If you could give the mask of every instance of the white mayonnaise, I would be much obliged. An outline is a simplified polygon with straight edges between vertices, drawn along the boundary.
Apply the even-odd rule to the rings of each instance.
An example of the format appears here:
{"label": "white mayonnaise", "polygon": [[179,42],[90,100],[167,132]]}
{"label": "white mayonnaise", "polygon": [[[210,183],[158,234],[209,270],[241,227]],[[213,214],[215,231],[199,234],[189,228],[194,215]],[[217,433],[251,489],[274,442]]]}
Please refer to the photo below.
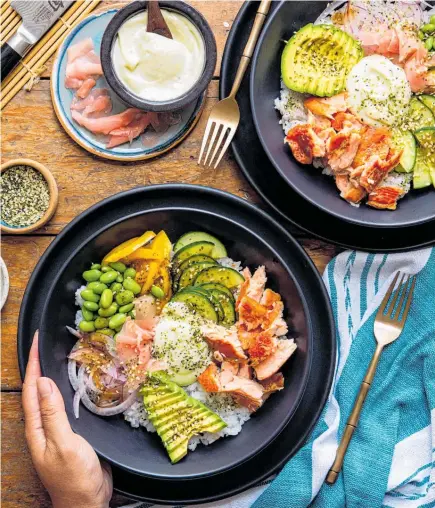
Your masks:
{"label": "white mayonnaise", "polygon": [[369,125],[378,126],[386,125],[390,126],[400,124],[404,117],[410,101],[412,92],[404,70],[391,62],[388,58],[378,55],[371,55],[360,60],[352,69],[347,79],[348,101],[351,111],[359,117],[361,121]]}
{"label": "white mayonnaise", "polygon": [[160,102],[174,99],[180,97],[192,88],[201,75],[204,67],[205,59],[205,45],[201,34],[191,21],[184,16],[171,11],[162,10],[163,16],[171,32],[173,39],[169,39],[160,35],[146,32],[148,15],[146,11],[132,17],[122,25],[118,33],[113,52],[113,60],[116,73],[125,86],[134,94],[144,99],[155,102]]}

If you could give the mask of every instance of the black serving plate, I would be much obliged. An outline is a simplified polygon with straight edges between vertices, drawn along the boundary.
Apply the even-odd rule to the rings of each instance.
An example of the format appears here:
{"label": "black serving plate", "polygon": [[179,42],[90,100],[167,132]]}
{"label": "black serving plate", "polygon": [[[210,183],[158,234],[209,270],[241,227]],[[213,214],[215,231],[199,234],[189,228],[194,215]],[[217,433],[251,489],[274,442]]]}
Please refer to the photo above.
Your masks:
{"label": "black serving plate", "polygon": [[[319,238],[347,247],[376,252],[400,251],[429,245],[435,242],[435,218],[425,223],[408,227],[375,227],[358,224],[352,224],[324,211],[304,198],[289,185],[276,169],[266,154],[258,136],[252,116],[249,85],[251,76],[248,70],[237,97],[242,119],[232,145],[233,153],[245,176],[255,189],[274,211],[286,219],[288,224],[294,225]],[[234,63],[239,59],[247,40],[259,2],[247,2],[242,7],[234,23],[228,38],[223,57],[220,86],[220,96],[224,97],[228,95],[232,85],[237,67]],[[269,18],[276,16],[276,9],[291,9],[303,2],[284,2],[272,2]],[[311,12],[313,6],[324,2],[306,2]],[[432,189],[433,212],[435,213],[435,194]],[[397,212],[379,212],[392,216]],[[403,205],[410,196],[408,195],[399,206]],[[275,114],[272,100],[271,113]],[[279,143],[283,147],[281,136]]]}
{"label": "black serving plate", "polygon": [[[330,307],[324,287],[312,263],[292,238],[271,218],[245,201],[220,191],[196,186],[178,185],[166,185],[136,189],[116,195],[94,206],[82,214],[66,227],[44,254],[31,277],[24,297],[20,314],[18,336],[18,353],[21,372],[23,376],[33,331],[41,325],[41,317],[50,305],[51,298],[45,298],[56,286],[53,281],[58,275],[62,281],[62,268],[83,244],[101,230],[107,229],[108,224],[125,222],[126,217],[137,217],[128,220],[135,221],[146,213],[159,214],[161,210],[167,207],[189,210],[200,210],[209,215],[230,217],[242,227],[257,231],[272,249],[281,245],[280,253],[299,275],[297,292],[304,296],[312,337],[312,361],[313,365],[306,389],[298,408],[287,426],[265,449],[242,464],[227,471],[206,477],[183,480],[167,477],[163,474],[160,478],[137,476],[115,466],[114,471],[116,489],[125,494],[153,502],[166,503],[188,503],[209,501],[228,496],[245,489],[268,476],[283,464],[300,447],[320,415],[331,385],[335,362],[335,341]],[[48,371],[46,334],[57,334],[58,339],[65,340],[60,329],[48,330],[43,318],[41,333],[41,359],[44,372]],[[203,448],[204,452],[213,455],[215,447]],[[59,301],[58,311],[61,316],[64,312],[63,303]],[[141,439],[149,440],[149,434],[144,434]],[[294,322],[295,328],[300,330],[300,323]],[[199,457],[198,451],[190,455]],[[120,422],[131,432],[126,423]],[[59,347],[53,342],[53,348]]]}

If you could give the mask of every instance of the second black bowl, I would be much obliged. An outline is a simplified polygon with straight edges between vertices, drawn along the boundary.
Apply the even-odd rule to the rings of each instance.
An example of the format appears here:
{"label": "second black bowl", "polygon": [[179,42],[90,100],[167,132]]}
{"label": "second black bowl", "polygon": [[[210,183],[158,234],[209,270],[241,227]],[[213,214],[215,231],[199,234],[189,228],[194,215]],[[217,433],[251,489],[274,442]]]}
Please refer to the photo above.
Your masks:
{"label": "second black bowl", "polygon": [[128,19],[146,9],[148,1],[136,1],[129,4],[117,12],[108,25],[104,33],[101,45],[101,60],[104,76],[112,90],[124,101],[131,106],[149,112],[164,112],[178,110],[195,101],[204,91],[212,79],[216,64],[217,54],[216,42],[212,29],[202,14],[191,6],[181,1],[161,0],[159,4],[161,8],[177,12],[190,20],[200,32],[203,38],[205,49],[205,64],[201,75],[192,88],[179,97],[170,100],[154,102],[142,98],[132,92],[122,83],[114,69],[112,56],[113,46],[120,28]]}

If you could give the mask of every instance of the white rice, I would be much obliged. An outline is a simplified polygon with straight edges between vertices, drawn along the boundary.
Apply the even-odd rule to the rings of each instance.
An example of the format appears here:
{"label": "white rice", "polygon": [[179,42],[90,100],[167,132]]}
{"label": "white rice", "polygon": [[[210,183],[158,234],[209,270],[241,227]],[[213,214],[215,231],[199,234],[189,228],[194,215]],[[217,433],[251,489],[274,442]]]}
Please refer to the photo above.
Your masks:
{"label": "white rice", "polygon": [[240,273],[242,272],[243,268],[240,261],[234,261],[232,258],[226,257],[217,260],[218,263],[223,266],[231,268],[239,272]]}
{"label": "white rice", "polygon": [[79,310],[76,312],[75,319],[75,326],[78,331],[79,328],[79,324],[83,319],[83,315],[81,310]]}
{"label": "white rice", "polygon": [[[240,433],[243,425],[251,417],[248,408],[237,406],[229,395],[223,394],[210,394],[204,391],[199,383],[195,383],[184,388],[189,395],[202,402],[209,408],[220,416],[224,420],[227,425],[224,429],[217,433],[205,433],[193,437],[189,443],[189,448],[192,452],[200,443],[208,445],[225,436],[234,436]],[[155,428],[149,420],[148,416],[142,401],[136,401],[124,414],[125,419],[133,427],[137,428],[141,426],[145,428],[148,432],[155,432]]]}
{"label": "white rice", "polygon": [[399,199],[403,198],[410,190],[411,186],[412,173],[403,173],[392,171],[388,175],[379,186],[380,188],[388,186],[394,186],[402,188],[404,192]]}
{"label": "white rice", "polygon": [[307,94],[298,93],[287,88],[281,80],[281,90],[280,97],[275,100],[275,109],[278,110],[282,117],[279,123],[281,124],[285,134],[293,127],[298,124],[302,124],[307,123],[307,113],[303,103],[308,96]]}
{"label": "white rice", "polygon": [[80,294],[85,288],[86,290],[86,285],[83,285],[77,289],[75,293],[75,305],[79,307],[82,307],[84,301]]}

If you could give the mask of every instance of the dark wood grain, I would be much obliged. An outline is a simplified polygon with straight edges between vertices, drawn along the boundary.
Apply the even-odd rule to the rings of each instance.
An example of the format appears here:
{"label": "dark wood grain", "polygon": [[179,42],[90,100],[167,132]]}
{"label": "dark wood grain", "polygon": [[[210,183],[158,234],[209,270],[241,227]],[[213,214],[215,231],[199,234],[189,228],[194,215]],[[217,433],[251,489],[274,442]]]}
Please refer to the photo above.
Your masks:
{"label": "dark wood grain", "polygon": [[[36,263],[58,233],[78,214],[102,199],[120,191],[143,185],[172,182],[195,183],[219,188],[256,203],[262,202],[250,187],[231,156],[227,154],[217,170],[199,167],[196,162],[208,111],[218,101],[218,79],[214,79],[208,89],[205,113],[194,130],[182,144],[159,158],[139,163],[118,163],[93,157],[73,142],[58,123],[51,104],[49,75],[51,71],[51,60],[41,81],[34,86],[31,92],[22,91],[6,106],[1,119],[2,131],[1,150],[2,162],[16,158],[27,157],[41,162],[53,172],[59,186],[59,205],[55,215],[46,227],[28,236],[2,236],[2,256],[8,267],[10,278],[10,293],[1,315],[2,333],[1,353],[2,425],[2,506],[6,508],[43,508],[51,506],[49,499],[34,470],[25,444],[23,418],[21,406],[21,382],[17,363],[16,342],[18,314],[25,288]],[[218,46],[218,62],[214,76],[219,77],[222,53],[230,27],[241,5],[240,1],[195,1],[190,3],[201,11],[212,26]],[[309,237],[298,230],[291,229],[321,273],[329,260],[341,250],[324,242]],[[125,499],[115,496],[111,504],[114,508],[126,503]],[[111,2],[101,2],[103,6]]]}

